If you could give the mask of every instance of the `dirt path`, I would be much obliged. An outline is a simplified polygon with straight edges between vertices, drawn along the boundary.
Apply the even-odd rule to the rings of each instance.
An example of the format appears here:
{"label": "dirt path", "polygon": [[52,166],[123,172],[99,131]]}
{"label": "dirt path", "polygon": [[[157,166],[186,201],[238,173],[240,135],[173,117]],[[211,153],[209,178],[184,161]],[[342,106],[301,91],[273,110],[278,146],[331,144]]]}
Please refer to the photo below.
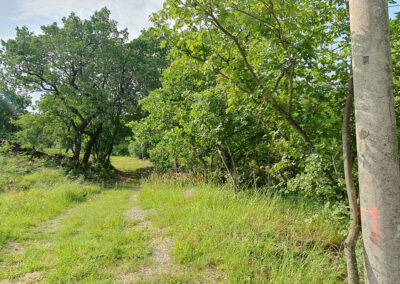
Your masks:
{"label": "dirt path", "polygon": [[[134,206],[125,212],[128,219],[135,222],[135,229],[142,232],[147,233],[150,237],[150,246],[152,250],[150,261],[147,265],[143,265],[139,267],[134,271],[116,276],[123,284],[134,283],[176,283],[172,280],[176,276],[183,276],[195,269],[175,263],[171,254],[174,244],[174,240],[168,236],[168,228],[159,229],[149,220],[149,216],[157,214],[154,209],[144,210],[138,206],[138,197],[140,189],[131,196],[131,200]],[[226,283],[226,276],[212,267],[203,270],[199,279],[194,280],[190,280],[190,283]],[[192,195],[193,191],[191,190],[184,193],[189,199]]]}
{"label": "dirt path", "polygon": [[32,284],[40,282],[41,276],[40,272],[33,272],[25,275],[24,276],[17,279],[11,281],[7,280],[0,280],[0,284]]}
{"label": "dirt path", "polygon": [[[137,271],[132,272],[119,276],[119,279],[124,283],[135,283],[139,281],[144,281],[152,283],[158,283],[172,274],[175,270],[171,260],[170,253],[172,247],[174,243],[172,239],[163,236],[164,230],[156,229],[153,224],[145,217],[149,215],[154,214],[154,210],[144,210],[137,206],[134,206],[126,212],[127,218],[138,222],[135,226],[135,229],[145,232],[149,232],[151,236],[150,245],[152,249],[152,253],[149,265],[145,265],[138,268]],[[138,203],[138,192],[135,192],[130,199],[134,203]]]}

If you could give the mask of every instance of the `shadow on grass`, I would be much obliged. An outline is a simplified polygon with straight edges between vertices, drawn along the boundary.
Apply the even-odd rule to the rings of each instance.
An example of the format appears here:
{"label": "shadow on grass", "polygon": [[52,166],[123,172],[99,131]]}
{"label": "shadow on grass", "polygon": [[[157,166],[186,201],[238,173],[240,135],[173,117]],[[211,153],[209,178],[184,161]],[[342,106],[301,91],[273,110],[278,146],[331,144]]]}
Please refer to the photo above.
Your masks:
{"label": "shadow on grass", "polygon": [[130,184],[139,186],[140,180],[146,178],[150,176],[154,169],[154,167],[142,167],[144,168],[139,168],[134,170],[122,171],[118,171],[119,179],[119,181],[124,183],[125,184]]}

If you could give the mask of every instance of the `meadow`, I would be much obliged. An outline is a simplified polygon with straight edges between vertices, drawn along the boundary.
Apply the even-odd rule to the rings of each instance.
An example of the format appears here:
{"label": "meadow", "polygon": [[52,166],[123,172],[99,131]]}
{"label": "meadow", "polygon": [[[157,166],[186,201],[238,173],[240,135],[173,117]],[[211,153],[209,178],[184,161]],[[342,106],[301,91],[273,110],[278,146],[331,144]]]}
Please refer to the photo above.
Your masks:
{"label": "meadow", "polygon": [[0,283],[269,283],[342,283],[346,281],[346,272],[342,248],[344,222],[332,222],[332,213],[317,203],[298,198],[287,198],[248,191],[236,193],[225,187],[197,182],[189,178],[154,175],[140,181],[135,173],[152,165],[148,162],[126,157],[113,157],[112,162],[123,177],[106,186],[102,182],[87,181],[81,176],[68,175],[64,168],[57,168],[42,159],[33,159],[25,155],[0,153]]}

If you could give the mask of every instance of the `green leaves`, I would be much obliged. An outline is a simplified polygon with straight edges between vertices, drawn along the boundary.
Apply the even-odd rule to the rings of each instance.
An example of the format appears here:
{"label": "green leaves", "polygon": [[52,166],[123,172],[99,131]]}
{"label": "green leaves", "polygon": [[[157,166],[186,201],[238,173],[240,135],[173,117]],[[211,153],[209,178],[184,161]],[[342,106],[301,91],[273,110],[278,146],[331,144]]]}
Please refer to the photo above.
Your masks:
{"label": "green leaves", "polygon": [[5,137],[9,138],[16,130],[13,124],[11,123],[13,119],[26,112],[25,108],[30,104],[30,99],[28,95],[22,92],[18,92],[16,88],[9,82],[9,78],[7,78],[4,74],[0,74],[0,137]]}
{"label": "green leaves", "polygon": [[[340,116],[348,78],[349,47],[348,42],[348,20],[345,8],[340,1],[235,1],[222,1],[196,0],[178,1],[166,0],[162,10],[152,17],[159,34],[168,34],[168,43],[171,48],[171,66],[163,73],[161,90],[156,91],[140,103],[150,115],[134,126],[136,142],[148,145],[151,158],[160,170],[171,170],[176,163],[185,171],[195,171],[217,176],[219,181],[233,180],[242,185],[267,185],[278,190],[286,190],[287,184],[296,184],[296,191],[301,191],[301,180],[307,171],[308,180],[323,173],[313,168],[307,169],[308,162],[317,164],[316,159],[308,161],[308,157],[312,157],[311,144],[322,160],[329,159],[340,141]],[[324,175],[329,181],[322,179],[321,184],[327,190],[321,190],[321,195],[329,199],[328,188],[337,190],[334,176],[327,168]],[[310,187],[321,183],[315,181]]]}
{"label": "green leaves", "polygon": [[58,120],[62,125],[59,135],[64,137],[63,146],[74,151],[74,158],[79,159],[81,148],[85,146],[85,159],[93,152],[98,162],[106,162],[112,151],[112,146],[129,135],[129,129],[125,127],[125,121],[140,118],[143,114],[138,105],[138,100],[146,96],[152,90],[161,86],[158,79],[167,62],[164,57],[168,49],[161,49],[159,41],[152,31],[144,31],[139,38],[129,43],[127,30],[119,30],[115,21],[110,18],[110,12],[106,7],[94,13],[88,20],[83,20],[73,13],[62,19],[62,25],[53,24],[41,27],[43,33],[37,36],[24,27],[17,30],[16,38],[3,43],[1,59],[2,65],[17,86],[27,91],[39,91],[43,93],[43,99],[39,105],[40,114],[47,118],[44,121],[51,125],[51,121]]}

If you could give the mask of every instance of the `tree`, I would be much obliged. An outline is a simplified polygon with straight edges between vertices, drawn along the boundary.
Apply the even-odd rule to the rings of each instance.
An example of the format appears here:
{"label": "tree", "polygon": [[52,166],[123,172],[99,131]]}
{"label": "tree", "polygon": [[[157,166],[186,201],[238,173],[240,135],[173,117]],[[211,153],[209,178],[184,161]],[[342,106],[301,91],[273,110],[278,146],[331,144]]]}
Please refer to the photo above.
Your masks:
{"label": "tree", "polygon": [[352,0],[350,4],[350,10],[353,64],[355,105],[359,179],[362,233],[364,245],[365,278],[367,283],[400,283],[400,272],[399,268],[400,256],[400,175],[396,126],[396,119],[394,110],[393,81],[391,57],[391,49],[389,36],[388,1],[360,0]]}
{"label": "tree", "polygon": [[[149,118],[144,121],[141,129],[160,130],[158,147],[153,135],[147,135],[149,143],[142,141],[141,145],[152,145],[151,156],[163,162],[172,158],[161,157],[163,152],[172,154],[173,144],[182,144],[182,139],[193,147],[177,147],[174,154],[179,153],[179,161],[196,161],[195,169],[203,168],[203,160],[214,171],[222,170],[225,176],[238,176],[236,184],[268,184],[285,191],[302,191],[309,195],[328,196],[333,199],[343,197],[341,172],[336,153],[340,148],[340,131],[341,119],[336,114],[342,111],[347,91],[349,51],[348,35],[348,19],[345,8],[336,1],[304,1],[300,3],[276,1],[226,1],[190,0],[184,1],[166,1],[164,9],[153,17],[159,33],[169,34],[168,43],[172,46],[171,65],[162,78],[163,88],[143,103],[154,119]],[[200,80],[192,80],[189,75],[195,70],[208,76],[196,75]],[[165,119],[161,118],[160,112],[165,113]],[[172,112],[177,115],[169,120]]]}
{"label": "tree", "polygon": [[38,113],[26,113],[20,116],[19,116],[17,120],[13,121],[13,124],[20,130],[15,133],[15,135],[18,141],[22,144],[30,146],[34,148],[41,148],[50,147],[56,142],[57,138],[55,134],[58,127],[61,127],[57,121],[51,120],[45,116]]}
{"label": "tree", "polygon": [[[336,28],[337,24],[343,21],[345,14],[335,1],[329,4],[324,1],[304,1],[300,3],[276,1],[228,1],[189,0],[185,1],[166,1],[164,8],[154,20],[164,28],[166,19],[175,19],[173,29],[177,46],[184,52],[194,58],[207,64],[207,66],[235,85],[252,100],[264,105],[269,104],[288,126],[289,126],[303,139],[305,144],[312,145],[312,138],[304,122],[294,118],[299,110],[299,102],[303,100],[297,90],[301,90],[306,87],[303,83],[308,81],[312,76],[311,69],[321,63],[320,68],[324,69],[325,65],[320,58],[326,57],[327,48],[341,32],[342,25]],[[306,81],[300,82],[299,78],[303,77]],[[317,20],[314,15],[320,15]]]}
{"label": "tree", "polygon": [[84,151],[82,162],[87,164],[91,155],[100,163],[109,163],[111,153],[114,145],[130,133],[125,124],[130,120],[137,119],[143,115],[138,106],[138,100],[146,96],[148,92],[159,85],[158,76],[163,69],[165,51],[159,48],[160,43],[150,31],[144,32],[142,36],[128,44],[128,35],[126,30],[118,30],[116,21],[110,19],[110,12],[106,7],[94,13],[88,20],[82,20],[73,13],[63,19],[63,25],[59,27],[56,23],[41,27],[43,33],[37,36],[26,28],[17,28],[17,38],[3,42],[2,65],[14,82],[26,90],[43,92],[39,108],[40,112],[50,119],[57,119],[63,123],[62,129],[67,131],[66,135],[67,148],[72,150],[74,159],[79,160]]}
{"label": "tree", "polygon": [[110,13],[106,8],[94,13],[90,20],[83,21],[73,13],[68,17],[63,19],[63,27],[58,27],[56,23],[41,27],[43,34],[35,35],[26,28],[17,28],[17,38],[3,42],[3,53],[2,60],[6,70],[11,76],[25,88],[43,92],[43,97],[51,101],[46,112],[62,117],[73,133],[73,144],[74,158],[79,159],[85,132],[95,133],[97,129],[96,120],[105,112],[110,99],[109,83],[108,79],[111,71],[108,67],[108,60],[113,51],[127,39],[126,31],[117,31],[116,22],[109,19]]}
{"label": "tree", "polygon": [[17,129],[15,127],[12,123],[12,119],[15,119],[19,116],[26,112],[26,107],[30,104],[30,100],[28,96],[24,94],[17,94],[15,89],[7,83],[5,78],[2,75],[0,78],[0,137],[5,137],[10,138]]}

